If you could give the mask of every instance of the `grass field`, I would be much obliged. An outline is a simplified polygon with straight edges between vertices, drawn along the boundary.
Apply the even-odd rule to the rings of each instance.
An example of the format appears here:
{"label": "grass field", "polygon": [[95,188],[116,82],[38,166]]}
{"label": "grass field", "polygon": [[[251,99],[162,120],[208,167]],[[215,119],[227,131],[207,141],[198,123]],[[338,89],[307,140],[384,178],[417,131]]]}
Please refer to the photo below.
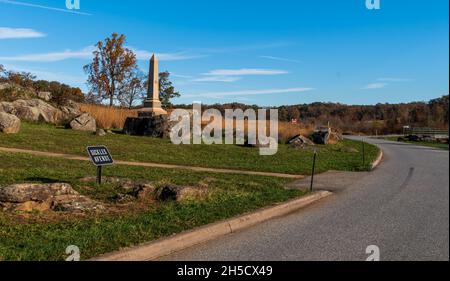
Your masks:
{"label": "grass field", "polygon": [[[51,212],[13,213],[0,211],[0,260],[65,260],[65,248],[71,244],[80,247],[82,260],[121,248],[149,241],[294,198],[305,194],[301,191],[282,188],[290,179],[232,174],[222,174],[155,168],[135,167],[119,165],[104,168],[104,175],[149,182],[156,185],[165,183],[194,186],[207,184],[208,193],[205,198],[178,202],[135,201],[127,205],[118,204],[114,199],[122,188],[116,184],[104,184],[100,187],[94,183],[84,183],[79,180],[87,176],[95,176],[95,167],[88,162],[0,152],[0,186],[26,182],[48,183],[53,182],[68,182],[80,193],[105,204],[107,208],[105,212],[77,215]],[[110,134],[104,137],[98,137],[91,133],[79,132],[41,124],[23,123],[21,133],[14,135],[0,135],[0,146],[73,154],[86,156],[85,146],[101,144],[108,146],[115,159],[234,169],[301,174],[310,174],[313,149],[297,150],[281,144],[277,155],[261,157],[257,148],[249,148],[233,145],[197,145],[177,146],[163,139]],[[317,146],[318,154],[317,171],[322,172],[330,169],[343,170],[366,170],[379,153],[376,147],[366,144],[366,165],[362,165],[362,153],[349,151],[356,149],[361,151],[361,143],[347,140],[334,145]]]}
{"label": "grass field", "polygon": [[205,167],[241,169],[257,171],[274,172],[297,174],[309,174],[311,170],[313,152],[316,148],[318,152],[317,172],[323,172],[329,170],[347,170],[354,171],[368,169],[371,162],[377,158],[378,150],[374,145],[365,144],[366,160],[365,166],[363,167],[361,153],[355,152],[348,152],[349,148],[361,151],[361,142],[346,140],[335,145],[323,146],[323,145],[297,150],[281,144],[276,155],[260,157],[258,148],[251,148],[234,145],[174,145],[167,139],[163,139],[113,134],[109,134],[104,137],[98,137],[90,133],[56,128],[50,125],[23,123],[20,134],[6,135],[0,135],[0,146],[30,149],[34,150],[66,153],[86,156],[86,146],[102,144],[107,146],[115,159],[119,160],[176,164]]}
{"label": "grass field", "polygon": [[113,206],[108,213],[77,216],[59,214],[33,213],[14,213],[0,212],[0,260],[62,260],[66,258],[65,250],[68,245],[76,245],[81,249],[82,260],[91,257],[127,246],[145,242],[222,219],[230,217],[302,195],[302,191],[286,190],[282,187],[288,180],[270,177],[202,173],[177,170],[121,166],[108,167],[103,170],[105,175],[155,182],[163,182],[176,184],[191,185],[207,182],[209,192],[207,198],[197,201],[192,200],[175,203],[136,204],[119,208],[112,203],[112,197],[119,191],[117,186],[105,184],[100,187],[95,184],[80,183],[79,178],[95,175],[95,168],[88,162],[31,156],[23,154],[12,154],[0,153],[0,186],[21,182],[68,182],[79,192],[92,198]]}
{"label": "grass field", "polygon": [[[447,150],[449,150],[449,144],[442,143],[436,142],[430,142],[422,141],[418,142],[406,141],[402,141],[402,142],[416,145],[425,146],[429,147],[442,149]],[[388,137],[385,139],[392,141],[398,141],[398,137]]]}

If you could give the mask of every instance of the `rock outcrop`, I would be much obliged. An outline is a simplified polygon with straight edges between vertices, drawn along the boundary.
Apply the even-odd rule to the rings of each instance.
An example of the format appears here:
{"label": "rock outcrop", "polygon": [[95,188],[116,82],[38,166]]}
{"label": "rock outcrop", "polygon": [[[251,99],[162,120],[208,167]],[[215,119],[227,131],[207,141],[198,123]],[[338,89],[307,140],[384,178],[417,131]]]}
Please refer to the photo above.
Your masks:
{"label": "rock outcrop", "polygon": [[21,123],[20,119],[14,115],[3,112],[0,111],[0,133],[10,134],[14,134],[19,132],[20,131]]}
{"label": "rock outcrop", "polygon": [[70,212],[79,212],[100,210],[104,208],[102,204],[78,193],[69,184],[63,183],[41,184],[34,184],[26,183],[24,184],[16,184],[4,187],[0,187],[0,206],[5,210],[28,211],[43,211],[50,210]]}
{"label": "rock outcrop", "polygon": [[83,113],[70,122],[70,128],[74,129],[75,130],[83,131],[96,132],[97,127],[95,119],[90,115],[87,113]]}
{"label": "rock outcrop", "polygon": [[12,114],[23,120],[34,122],[44,122],[52,124],[63,124],[67,122],[72,120],[81,114],[81,111],[76,103],[72,102],[69,102],[68,105],[57,108],[50,104],[40,99],[30,99],[26,100],[20,99],[13,102],[0,102],[0,112]]}

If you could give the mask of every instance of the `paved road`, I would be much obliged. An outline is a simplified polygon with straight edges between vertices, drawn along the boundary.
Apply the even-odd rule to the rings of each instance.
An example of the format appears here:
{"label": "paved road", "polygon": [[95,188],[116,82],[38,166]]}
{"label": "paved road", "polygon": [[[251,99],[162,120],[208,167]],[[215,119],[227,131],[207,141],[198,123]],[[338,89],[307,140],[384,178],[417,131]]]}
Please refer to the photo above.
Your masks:
{"label": "paved road", "polygon": [[369,142],[378,144],[385,151],[385,158],[380,167],[371,173],[365,173],[345,187],[335,188],[334,195],[305,209],[287,216],[269,221],[252,228],[189,249],[164,258],[167,260],[350,260],[364,260],[368,257],[365,252],[368,245],[375,245],[379,247],[381,260],[449,260],[449,152],[410,145],[373,139]]}

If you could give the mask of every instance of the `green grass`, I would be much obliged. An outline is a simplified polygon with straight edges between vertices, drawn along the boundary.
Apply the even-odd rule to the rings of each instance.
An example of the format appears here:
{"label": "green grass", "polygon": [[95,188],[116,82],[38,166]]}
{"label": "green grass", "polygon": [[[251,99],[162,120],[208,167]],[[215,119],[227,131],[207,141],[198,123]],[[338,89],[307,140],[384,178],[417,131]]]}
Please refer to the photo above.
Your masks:
{"label": "green grass", "polygon": [[[185,170],[136,167],[118,165],[104,168],[103,175],[128,178],[138,181],[149,181],[156,184],[165,183],[184,185],[196,185],[208,182],[208,196],[202,200],[192,200],[180,202],[143,204],[135,201],[130,208],[118,210],[113,198],[122,190],[112,183],[99,186],[93,183],[86,184],[79,181],[83,177],[95,175],[95,168],[89,162],[0,152],[0,186],[26,182],[68,182],[81,194],[103,202],[110,208],[105,213],[80,216],[40,213],[31,214],[0,212],[0,260],[62,260],[66,258],[65,250],[68,245],[77,245],[80,249],[83,260],[92,257],[121,248],[149,241],[294,198],[305,194],[298,190],[287,190],[282,187],[291,180],[281,178],[247,175],[206,173]],[[90,133],[61,129],[48,125],[23,123],[20,134],[10,135],[0,134],[0,146],[73,154],[86,156],[85,146],[102,144],[108,146],[115,159],[221,168],[227,168],[298,174],[310,174],[314,148],[318,150],[317,171],[322,172],[330,169],[343,170],[367,170],[379,152],[375,146],[365,144],[366,163],[362,166],[361,143],[347,140],[335,145],[296,150],[282,144],[275,156],[260,156],[258,148],[249,148],[233,145],[189,145],[177,146],[163,139],[110,134],[105,137],[97,137]],[[348,152],[355,149],[360,152]]]}
{"label": "green grass", "polygon": [[[107,146],[115,159],[119,160],[150,162],[218,168],[225,168],[297,174],[309,174],[311,170],[311,161],[314,148],[295,150],[283,144],[279,145],[278,154],[271,156],[259,156],[259,148],[251,148],[234,145],[174,145],[167,139],[110,134],[104,137],[97,137],[91,133],[81,132],[59,128],[49,125],[23,123],[20,134],[6,135],[0,135],[0,146],[30,149],[34,150],[67,153],[86,156],[86,146],[102,144]],[[318,154],[317,172],[323,172],[329,170],[347,170],[351,171],[368,169],[370,163],[376,159],[379,150],[374,146],[366,144],[366,165],[362,168],[362,157],[360,153],[352,153],[346,152],[348,148],[353,148],[361,152],[361,142],[346,140],[336,145],[322,146],[316,146]]]}
{"label": "green grass", "polygon": [[[280,202],[303,195],[299,190],[286,190],[282,187],[288,180],[279,178],[256,176],[218,174],[176,170],[122,166],[105,167],[104,172],[105,176],[114,176],[154,182],[162,182],[187,185],[194,185],[209,179],[209,195],[204,200],[188,201],[173,203],[157,203],[146,205],[117,214],[93,214],[83,217],[69,217],[65,215],[55,215],[49,219],[45,214],[12,214],[0,211],[0,260],[62,260],[66,258],[65,250],[68,245],[76,245],[80,248],[82,257],[84,259],[125,247],[149,241],[209,223]],[[0,153],[0,186],[21,182],[68,182],[79,192],[108,204],[113,195],[117,193],[117,185],[87,185],[78,181],[82,177],[95,175],[95,168],[87,162],[16,154]]]}
{"label": "green grass", "polygon": [[[447,150],[449,150],[449,144],[442,143],[429,141],[430,142],[424,141],[420,141],[416,142],[404,140],[400,141],[402,142],[416,145],[429,147]],[[395,141],[399,141],[398,138],[399,137],[387,137],[386,140]]]}

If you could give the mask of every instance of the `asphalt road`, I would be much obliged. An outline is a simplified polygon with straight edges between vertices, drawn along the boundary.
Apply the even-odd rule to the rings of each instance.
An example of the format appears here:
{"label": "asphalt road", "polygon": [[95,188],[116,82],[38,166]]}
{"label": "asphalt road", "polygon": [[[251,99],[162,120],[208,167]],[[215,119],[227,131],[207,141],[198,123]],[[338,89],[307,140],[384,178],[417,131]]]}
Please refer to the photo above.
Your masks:
{"label": "asphalt road", "polygon": [[353,178],[346,187],[333,188],[333,180],[329,183],[334,195],[300,211],[221,238],[204,244],[193,247],[164,258],[164,260],[227,261],[242,260],[246,261],[285,260],[367,260],[366,248],[370,245],[378,245],[381,260],[449,260],[449,152],[388,141],[372,139],[368,141],[379,145],[385,153],[385,158],[381,165],[371,173],[362,173],[361,177]]}

